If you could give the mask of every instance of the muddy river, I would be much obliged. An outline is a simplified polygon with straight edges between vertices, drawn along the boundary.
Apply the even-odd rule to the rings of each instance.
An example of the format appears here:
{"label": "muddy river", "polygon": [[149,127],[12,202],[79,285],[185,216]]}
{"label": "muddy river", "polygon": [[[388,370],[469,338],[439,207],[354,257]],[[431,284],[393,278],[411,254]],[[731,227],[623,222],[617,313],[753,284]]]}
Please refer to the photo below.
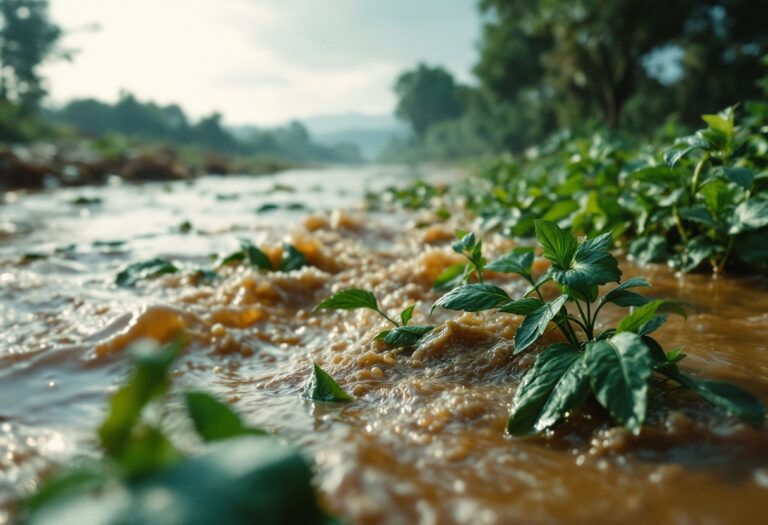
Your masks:
{"label": "muddy river", "polygon": [[[385,325],[372,311],[311,312],[319,301],[347,286],[374,290],[382,307],[393,314],[415,303],[414,324],[424,324],[435,295],[432,280],[457,257],[449,249],[454,227],[472,228],[469,220],[456,217],[444,221],[425,212],[408,213],[384,204],[378,212],[365,212],[361,196],[417,175],[406,169],[373,167],[297,171],[266,177],[203,178],[183,183],[69,189],[37,194],[6,193],[0,212],[0,504],[0,523],[13,523],[12,499],[34,490],[49,465],[97,453],[94,429],[104,415],[107,397],[129,372],[128,347],[145,336],[168,342],[181,327],[194,336],[177,367],[177,387],[206,389],[230,401],[249,421],[295,441],[317,465],[317,482],[325,507],[349,524],[680,523],[754,523],[768,514],[768,431],[754,430],[682,391],[665,392],[663,404],[651,398],[647,425],[637,438],[618,428],[597,408],[586,410],[545,437],[511,440],[503,432],[517,383],[534,358],[514,356],[511,340],[520,319],[510,314],[463,314],[436,310],[432,322],[440,326],[414,351],[392,350],[372,339]],[[673,318],[657,335],[667,349],[683,345],[688,356],[681,369],[707,378],[730,380],[768,402],[768,285],[763,277],[675,275],[663,266],[642,269],[654,287],[649,294],[689,302],[689,320]],[[239,239],[247,238],[278,259],[282,242],[290,242],[306,254],[310,266],[294,272],[257,272],[243,265],[228,266],[212,284],[193,277],[195,269],[211,267],[212,257],[237,250]],[[349,405],[313,404],[300,396],[315,361],[357,398]],[[155,257],[174,260],[184,271],[142,283],[132,290],[114,286],[115,274],[127,264]],[[487,234],[487,256],[499,255],[510,247],[509,240]],[[525,287],[520,281],[497,276],[493,281],[514,295]],[[421,174],[437,180],[457,177],[444,171]],[[625,263],[625,279],[640,271]]]}

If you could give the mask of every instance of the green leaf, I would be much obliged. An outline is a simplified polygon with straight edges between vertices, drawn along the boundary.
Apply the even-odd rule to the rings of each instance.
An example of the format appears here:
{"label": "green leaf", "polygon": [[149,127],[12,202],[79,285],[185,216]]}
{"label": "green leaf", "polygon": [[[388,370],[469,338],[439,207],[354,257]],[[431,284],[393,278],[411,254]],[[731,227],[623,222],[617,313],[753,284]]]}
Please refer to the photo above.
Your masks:
{"label": "green leaf", "polygon": [[86,489],[77,496],[66,494],[36,509],[29,520],[30,525],[113,524],[121,523],[168,525],[211,524],[243,525],[266,523],[273,525],[321,525],[325,520],[317,502],[312,481],[313,471],[298,451],[273,439],[265,438],[243,437],[210,445],[204,454],[178,462],[169,468],[153,473],[129,483],[114,482],[90,490]]}
{"label": "green leaf", "polygon": [[450,291],[435,302],[432,307],[432,312],[436,307],[440,307],[451,310],[457,310],[471,312],[476,312],[495,308],[510,301],[509,295],[502,289],[496,286],[485,283],[475,283],[458,287]]}
{"label": "green leaf", "polygon": [[743,261],[750,264],[756,264],[761,263],[765,265],[768,261],[768,231],[763,230],[749,232],[739,235],[735,243],[734,248],[736,256]]}
{"label": "green leaf", "polygon": [[710,228],[718,229],[720,225],[713,217],[709,210],[706,206],[699,204],[689,207],[680,209],[680,216],[685,219],[694,222],[696,222]]}
{"label": "green leaf", "polygon": [[526,373],[516,392],[511,413],[507,423],[507,432],[515,437],[543,431],[552,426],[565,416],[567,412],[579,406],[588,393],[589,385],[581,357],[581,352],[566,343],[558,343],[549,347],[537,356],[534,366]]}
{"label": "green leaf", "polygon": [[118,452],[112,455],[123,471],[129,478],[141,476],[161,470],[168,467],[182,459],[182,455],[175,447],[168,437],[158,428],[147,425],[140,425],[135,429],[130,438]]}
{"label": "green leaf", "polygon": [[519,248],[508,253],[496,260],[485,266],[486,270],[502,273],[509,273],[518,274],[524,276],[530,276],[534,257],[533,249],[528,248]]}
{"label": "green leaf", "polygon": [[287,272],[297,270],[307,265],[307,260],[303,253],[290,244],[284,244],[280,265],[280,271]]}
{"label": "green leaf", "polygon": [[515,335],[515,354],[522,352],[533,344],[545,331],[550,321],[557,315],[568,299],[568,295],[561,295],[553,301],[546,303],[528,316],[523,320]]}
{"label": "green leaf", "polygon": [[437,290],[447,288],[451,288],[458,285],[463,281],[463,277],[469,265],[459,264],[452,264],[440,273],[435,280],[432,287],[433,290]]}
{"label": "green leaf", "polygon": [[634,306],[642,306],[651,300],[634,292],[629,291],[630,288],[647,287],[651,286],[645,278],[632,278],[622,283],[602,297],[600,303],[602,304],[611,302],[623,307]]}
{"label": "green leaf", "polygon": [[613,418],[635,434],[639,434],[646,415],[648,391],[648,380],[652,372],[653,363],[650,351],[637,334],[625,332],[613,336],[610,340],[587,343],[584,359],[593,391],[599,403],[609,411]]}
{"label": "green leaf", "polygon": [[470,251],[475,247],[476,243],[476,238],[474,232],[465,233],[457,230],[456,235],[459,240],[452,245],[452,249],[457,253],[462,254]]}
{"label": "green leaf", "polygon": [[240,262],[246,258],[246,254],[243,250],[239,250],[221,259],[220,263],[218,264],[222,266],[231,264],[235,262]]}
{"label": "green leaf", "polygon": [[261,250],[255,246],[250,241],[244,240],[241,243],[242,250],[245,254],[252,268],[271,271],[273,268],[271,261],[267,255]]}
{"label": "green leaf", "polygon": [[177,273],[179,269],[169,261],[161,258],[156,258],[146,261],[132,264],[127,267],[118,273],[115,280],[115,285],[123,287],[133,287],[141,280],[153,278],[165,274]]}
{"label": "green leaf", "polygon": [[378,311],[378,306],[376,298],[372,293],[361,289],[354,288],[341,291],[326,299],[316,306],[313,311],[322,310],[351,310],[361,308],[367,308],[373,310]]}
{"label": "green leaf", "polygon": [[731,219],[730,224],[729,234],[733,235],[752,230],[756,230],[768,225],[768,199],[760,200],[754,198],[743,202],[737,206]]}
{"label": "green leaf", "polygon": [[143,344],[136,347],[132,350],[135,356],[135,368],[128,382],[117,391],[110,401],[110,407],[107,418],[100,427],[98,432],[101,446],[108,455],[118,456],[129,442],[133,429],[139,421],[144,407],[151,401],[167,392],[170,382],[170,367],[173,361],[181,350],[183,344],[181,339],[160,348]]}
{"label": "green leaf", "polygon": [[544,305],[544,302],[537,298],[527,297],[517,300],[515,300],[501,306],[498,310],[499,312],[516,314],[517,315],[530,315]]}
{"label": "green leaf", "polygon": [[202,392],[187,392],[184,396],[188,414],[191,419],[198,434],[203,441],[210,442],[246,435],[262,435],[266,434],[262,429],[250,428],[245,425],[238,414],[229,406],[209,394]]}
{"label": "green leaf", "polygon": [[305,390],[305,396],[310,399],[317,401],[330,402],[349,402],[355,399],[344,391],[332,377],[320,368],[317,364],[313,364],[313,375]]}
{"label": "green leaf", "polygon": [[425,326],[414,325],[410,326],[400,326],[387,331],[381,338],[386,343],[394,347],[411,347],[417,344],[424,336],[435,328],[434,326]]}
{"label": "green leaf", "polygon": [[715,406],[739,418],[756,427],[763,427],[765,419],[765,408],[759,399],[748,392],[728,382],[695,378],[677,371],[665,372],[665,373],[685,386],[693,390]]}
{"label": "green leaf", "polygon": [[537,240],[544,249],[543,256],[551,261],[556,263],[565,268],[569,267],[578,247],[578,243],[576,237],[569,231],[561,229],[554,223],[541,220],[534,221]]}
{"label": "green leaf", "polygon": [[637,333],[641,327],[653,319],[660,310],[671,311],[687,318],[686,312],[682,307],[680,302],[667,300],[653,300],[635,309],[629,314],[622,319],[616,329],[616,333],[629,332]]}
{"label": "green leaf", "polygon": [[589,239],[578,246],[572,262],[565,266],[555,263],[550,267],[549,273],[558,284],[571,287],[585,297],[591,296],[590,289],[594,286],[620,280],[621,272],[615,258],[606,251],[612,246],[612,233],[608,232],[595,238]]}
{"label": "green leaf", "polygon": [[658,262],[664,259],[667,252],[667,242],[664,236],[658,235],[648,235],[650,236],[638,237],[632,241],[629,246],[629,253],[639,265],[646,265],[653,262]]}
{"label": "green leaf", "polygon": [[740,186],[745,190],[749,190],[752,186],[754,179],[754,172],[748,168],[740,167],[721,167],[716,170],[716,174],[724,177],[728,180]]}
{"label": "green leaf", "polygon": [[411,305],[402,311],[400,315],[401,323],[403,326],[407,326],[412,317],[416,305]]}
{"label": "green leaf", "polygon": [[670,168],[674,168],[681,159],[698,149],[704,149],[706,150],[710,148],[709,142],[699,135],[693,135],[678,140],[673,146],[664,153],[664,160]]}
{"label": "green leaf", "polygon": [[668,319],[668,315],[656,315],[641,325],[635,331],[638,335],[645,336],[659,329]]}
{"label": "green leaf", "polygon": [[705,236],[698,236],[690,240],[686,243],[682,252],[671,259],[671,264],[677,269],[683,272],[688,272],[695,269],[704,261],[712,256],[716,253],[722,250],[721,246]]}

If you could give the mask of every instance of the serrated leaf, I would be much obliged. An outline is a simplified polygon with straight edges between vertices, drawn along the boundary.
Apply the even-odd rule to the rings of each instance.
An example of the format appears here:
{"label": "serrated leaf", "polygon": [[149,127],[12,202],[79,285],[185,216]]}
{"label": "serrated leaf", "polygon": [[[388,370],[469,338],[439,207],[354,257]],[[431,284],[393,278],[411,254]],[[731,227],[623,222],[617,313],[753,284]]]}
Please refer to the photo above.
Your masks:
{"label": "serrated leaf", "polygon": [[307,260],[303,253],[290,244],[283,244],[283,250],[279,270],[285,272],[297,270],[307,265]]}
{"label": "serrated leaf", "polygon": [[508,253],[485,266],[486,270],[502,273],[512,273],[530,277],[532,265],[534,260],[534,254],[532,249],[527,249],[519,250],[519,249]]}
{"label": "serrated leaf", "polygon": [[396,347],[410,347],[416,345],[424,336],[435,328],[434,326],[425,326],[414,325],[410,326],[402,326],[386,331],[387,332],[382,338],[383,341],[389,345]]}
{"label": "serrated leaf", "polygon": [[553,301],[546,303],[525,318],[520,325],[515,335],[515,354],[522,352],[533,344],[545,331],[549,323],[559,312],[568,299],[568,295],[561,295]]}
{"label": "serrated leaf", "polygon": [[142,280],[157,277],[161,275],[176,273],[180,270],[174,264],[167,260],[160,258],[155,258],[147,261],[135,263],[128,266],[117,274],[115,281],[115,285],[123,287],[132,287]]}
{"label": "serrated leaf", "polygon": [[313,308],[314,311],[321,310],[351,310],[361,308],[367,308],[373,310],[378,311],[378,306],[376,298],[372,293],[365,290],[353,288],[341,291],[326,299]]}
{"label": "serrated leaf", "polygon": [[528,297],[517,300],[515,300],[501,306],[497,311],[504,313],[510,313],[518,315],[530,315],[545,304],[538,298]]}
{"label": "serrated leaf", "polygon": [[537,356],[534,366],[526,373],[516,392],[511,413],[507,423],[507,432],[515,437],[543,431],[557,423],[569,411],[581,404],[588,393],[589,384],[584,370],[581,353],[571,346],[564,343],[559,343],[549,347]]}
{"label": "serrated leaf", "polygon": [[246,426],[238,414],[229,406],[209,394],[202,392],[186,392],[184,396],[188,414],[198,434],[203,441],[210,442],[246,435],[266,435],[263,430]]}
{"label": "serrated leaf", "polygon": [[534,220],[537,241],[544,249],[543,256],[551,261],[556,263],[565,268],[569,267],[578,248],[578,243],[576,238],[570,231],[562,229],[554,223],[541,220]]}
{"label": "serrated leaf", "polygon": [[674,370],[665,373],[685,386],[693,390],[715,406],[739,418],[756,427],[763,427],[765,419],[765,408],[760,400],[748,392],[728,382],[702,379],[693,377]]}
{"label": "serrated leaf", "polygon": [[305,390],[305,396],[310,399],[317,401],[330,402],[349,402],[355,399],[344,391],[333,378],[316,364],[313,364],[313,375]]}
{"label": "serrated leaf", "polygon": [[648,392],[648,380],[652,372],[653,363],[649,349],[637,334],[625,332],[613,336],[610,340],[587,343],[584,360],[594,394],[600,404],[607,409],[613,418],[635,434],[639,434],[646,415]]}
{"label": "serrated leaf", "polygon": [[473,312],[488,310],[497,307],[510,301],[509,295],[502,289],[494,285],[486,283],[475,283],[458,287],[452,290],[440,298],[432,307],[432,311],[437,307],[441,307],[446,309]]}

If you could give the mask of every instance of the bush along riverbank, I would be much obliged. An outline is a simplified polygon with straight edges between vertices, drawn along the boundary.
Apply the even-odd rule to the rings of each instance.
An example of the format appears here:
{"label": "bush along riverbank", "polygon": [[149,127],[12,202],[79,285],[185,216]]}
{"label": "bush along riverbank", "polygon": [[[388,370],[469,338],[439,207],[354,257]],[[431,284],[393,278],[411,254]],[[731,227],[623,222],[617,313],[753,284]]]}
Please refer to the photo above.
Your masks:
{"label": "bush along riverbank", "polygon": [[410,208],[434,208],[439,214],[448,208],[459,206],[474,214],[481,230],[498,230],[514,239],[533,237],[535,219],[552,221],[581,235],[595,236],[610,231],[629,256],[640,263],[665,262],[683,272],[696,270],[723,271],[765,271],[768,267],[768,104],[750,103],[743,109],[730,107],[717,114],[702,115],[705,126],[692,134],[663,141],[657,145],[628,141],[605,131],[588,138],[574,138],[564,133],[521,156],[497,159],[463,184],[448,192],[421,181],[409,187],[392,189],[386,196]]}

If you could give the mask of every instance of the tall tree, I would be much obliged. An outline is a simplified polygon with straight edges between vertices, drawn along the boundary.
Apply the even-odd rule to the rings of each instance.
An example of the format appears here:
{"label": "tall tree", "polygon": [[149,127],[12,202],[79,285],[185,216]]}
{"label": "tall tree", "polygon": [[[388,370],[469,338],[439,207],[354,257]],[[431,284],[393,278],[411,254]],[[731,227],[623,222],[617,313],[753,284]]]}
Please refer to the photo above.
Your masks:
{"label": "tall tree", "polygon": [[0,102],[12,102],[27,107],[36,105],[46,92],[38,70],[39,65],[55,50],[55,46],[61,35],[61,29],[48,18],[48,0],[0,0],[0,60]]}
{"label": "tall tree", "polygon": [[[764,20],[768,19],[768,3],[750,0],[482,0],[480,5],[485,20],[480,59],[475,71],[485,86],[502,99],[515,103],[524,91],[535,91],[551,100],[558,111],[561,124],[571,124],[577,119],[599,112],[606,124],[616,127],[620,124],[624,109],[641,85],[653,89],[646,96],[677,89],[681,94],[672,98],[680,108],[687,102],[683,93],[697,93],[695,101],[699,110],[711,100],[721,105],[750,96],[759,73],[759,59],[768,49],[768,32],[764,31]],[[652,78],[646,60],[655,53],[672,63],[674,54],[675,49],[683,59],[673,65],[682,70],[676,82],[660,82]]]}
{"label": "tall tree", "polygon": [[398,100],[396,108],[396,115],[409,123],[417,137],[423,138],[430,127],[440,122],[459,117],[462,113],[464,108],[458,87],[452,75],[442,67],[432,67],[420,63],[414,70],[404,72],[398,78],[394,87]]}

